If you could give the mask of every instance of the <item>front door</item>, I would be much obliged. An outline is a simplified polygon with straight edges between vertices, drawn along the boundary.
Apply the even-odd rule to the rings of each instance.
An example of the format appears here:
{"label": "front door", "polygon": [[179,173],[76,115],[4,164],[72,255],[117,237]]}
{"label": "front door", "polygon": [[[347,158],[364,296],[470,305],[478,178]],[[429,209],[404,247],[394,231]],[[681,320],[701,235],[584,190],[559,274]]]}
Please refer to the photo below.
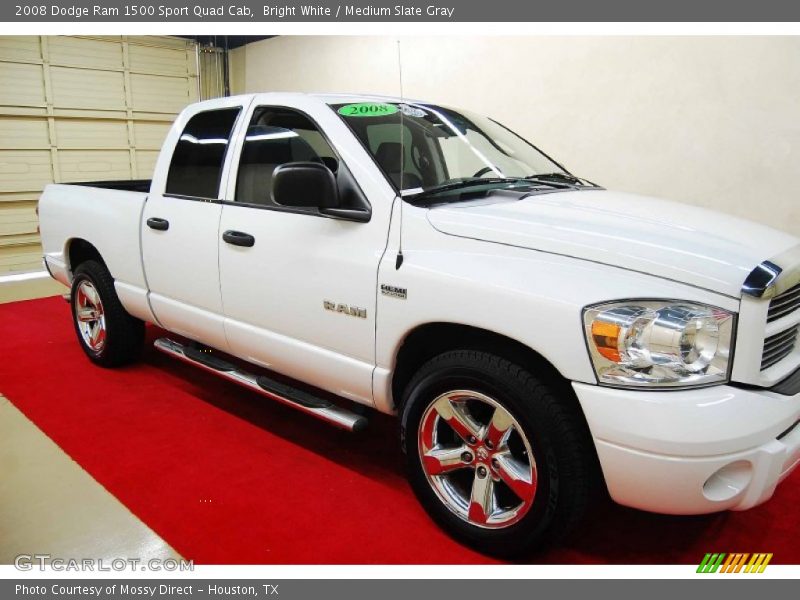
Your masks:
{"label": "front door", "polygon": [[[326,217],[315,208],[301,208],[277,205],[271,197],[271,178],[276,167],[287,162],[310,161],[324,164],[334,172],[344,206],[370,207],[354,176],[312,120],[299,110],[257,105],[245,133],[231,203],[224,205],[219,232],[229,235],[220,244],[221,291],[226,317],[225,327],[232,353],[291,377],[308,382],[361,403],[372,404],[371,379],[375,355],[376,269],[386,245],[388,212],[365,223]],[[243,235],[249,245],[240,244]]]}

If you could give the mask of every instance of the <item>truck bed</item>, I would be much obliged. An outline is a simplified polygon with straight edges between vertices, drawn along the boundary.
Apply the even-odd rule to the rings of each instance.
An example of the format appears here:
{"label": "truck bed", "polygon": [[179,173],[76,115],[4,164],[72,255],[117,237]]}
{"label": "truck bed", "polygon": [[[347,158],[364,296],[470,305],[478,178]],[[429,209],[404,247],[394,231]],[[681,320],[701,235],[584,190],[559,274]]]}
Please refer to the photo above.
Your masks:
{"label": "truck bed", "polygon": [[149,191],[149,181],[126,180],[73,184],[51,184],[46,186],[39,202],[40,229],[44,255],[50,270],[59,281],[68,285],[69,250],[74,240],[81,240],[89,243],[98,251],[115,280],[117,286],[126,286],[143,294],[147,291],[141,259],[140,229],[142,213]]}
{"label": "truck bed", "polygon": [[148,179],[132,179],[130,180],[112,180],[85,182],[75,182],[66,185],[71,185],[87,187],[91,187],[123,191],[140,192],[149,193],[152,180]]}

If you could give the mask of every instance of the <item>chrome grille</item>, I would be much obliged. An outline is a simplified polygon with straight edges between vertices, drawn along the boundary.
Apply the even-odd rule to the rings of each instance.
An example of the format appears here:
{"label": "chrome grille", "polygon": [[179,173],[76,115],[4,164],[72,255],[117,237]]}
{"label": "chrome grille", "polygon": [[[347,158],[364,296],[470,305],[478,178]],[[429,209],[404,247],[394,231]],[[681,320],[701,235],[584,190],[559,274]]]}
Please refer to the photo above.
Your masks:
{"label": "chrome grille", "polygon": [[772,322],[797,310],[800,309],[800,284],[798,284],[771,300],[768,311],[767,322]]}
{"label": "chrome grille", "polygon": [[765,339],[761,363],[761,371],[765,370],[774,365],[790,354],[794,348],[798,337],[799,324],[771,336]]}

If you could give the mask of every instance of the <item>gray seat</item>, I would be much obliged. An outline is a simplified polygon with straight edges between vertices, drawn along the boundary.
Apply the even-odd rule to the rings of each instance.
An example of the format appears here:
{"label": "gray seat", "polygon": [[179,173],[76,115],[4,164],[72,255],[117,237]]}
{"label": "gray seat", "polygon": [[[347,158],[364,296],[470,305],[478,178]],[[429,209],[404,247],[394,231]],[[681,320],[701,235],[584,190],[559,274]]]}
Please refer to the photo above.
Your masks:
{"label": "gray seat", "polygon": [[407,171],[403,172],[402,157],[402,144],[398,142],[382,142],[378,147],[375,156],[375,160],[382,169],[389,177],[398,189],[401,187],[401,172],[402,174],[402,186],[406,189],[414,188],[422,186],[422,181],[418,175]]}

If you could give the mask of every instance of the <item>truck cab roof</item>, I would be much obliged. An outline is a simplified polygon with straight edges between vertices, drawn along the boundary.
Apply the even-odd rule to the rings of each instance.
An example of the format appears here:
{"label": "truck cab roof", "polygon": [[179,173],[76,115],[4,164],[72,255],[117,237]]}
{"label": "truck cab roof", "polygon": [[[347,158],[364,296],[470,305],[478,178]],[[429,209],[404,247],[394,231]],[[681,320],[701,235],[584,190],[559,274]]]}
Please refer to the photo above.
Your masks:
{"label": "truck cab roof", "polygon": [[[421,103],[428,103],[418,99],[402,98],[395,96],[372,94],[346,93],[315,93],[293,92],[257,92],[255,93],[243,94],[227,97],[231,99],[239,99],[244,102],[249,101],[256,97],[263,99],[272,97],[283,102],[291,101],[294,97],[298,100],[305,100],[309,98],[315,98],[329,105],[354,103],[359,102],[379,102],[396,103],[400,102]],[[197,104],[214,103],[219,99],[209,99]]]}

